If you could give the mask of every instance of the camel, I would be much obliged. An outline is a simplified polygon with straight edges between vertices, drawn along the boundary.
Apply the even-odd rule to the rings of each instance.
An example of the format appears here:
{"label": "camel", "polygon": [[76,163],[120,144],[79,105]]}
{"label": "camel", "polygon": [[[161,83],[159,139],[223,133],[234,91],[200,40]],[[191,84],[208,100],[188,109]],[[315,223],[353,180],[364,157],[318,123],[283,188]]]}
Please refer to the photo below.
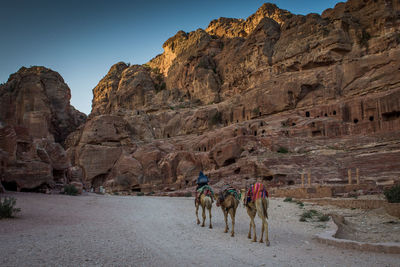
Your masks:
{"label": "camel", "polygon": [[199,206],[203,207],[202,208],[202,215],[203,221],[201,227],[204,227],[205,225],[206,214],[205,211],[206,207],[209,211],[209,217],[210,223],[209,228],[212,229],[212,224],[211,219],[212,217],[211,212],[213,200],[213,197],[210,191],[206,191],[208,192],[202,192],[200,196],[200,201],[195,200],[197,222],[197,224],[200,224],[200,221],[198,215]]}
{"label": "camel", "polygon": [[[254,235],[253,242],[257,242],[256,229],[254,219],[257,213],[261,220],[262,220],[261,237],[259,241],[261,243],[263,243],[263,238],[264,232],[265,230],[265,240],[266,246],[270,245],[268,233],[268,212],[267,212],[269,201],[268,203],[268,198],[264,197],[259,197],[261,198],[256,199],[256,201],[248,201],[248,202],[244,204],[246,208],[248,214],[250,218],[250,222],[249,229],[248,238],[251,239],[251,229],[253,228]],[[242,196],[244,196],[243,201],[247,198],[247,194],[243,194],[244,189],[243,191],[242,189]]]}
{"label": "camel", "polygon": [[221,191],[219,195],[217,193],[216,196],[217,201],[216,206],[221,206],[221,208],[224,214],[225,224],[225,231],[223,232],[227,233],[229,229],[228,224],[228,212],[230,215],[232,223],[232,227],[231,236],[234,237],[235,231],[234,232],[236,210],[239,204],[239,200],[235,198],[235,196],[231,194],[228,194],[223,200],[222,198],[222,194],[224,194],[224,191]]}

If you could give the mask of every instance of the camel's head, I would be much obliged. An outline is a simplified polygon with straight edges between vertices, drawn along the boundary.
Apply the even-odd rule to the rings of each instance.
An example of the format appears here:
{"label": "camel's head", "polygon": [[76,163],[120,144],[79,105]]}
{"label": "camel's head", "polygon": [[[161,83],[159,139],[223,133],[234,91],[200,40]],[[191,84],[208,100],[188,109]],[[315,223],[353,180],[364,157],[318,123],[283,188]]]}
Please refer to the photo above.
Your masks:
{"label": "camel's head", "polygon": [[244,188],[240,189],[240,195],[241,193],[240,197],[240,201],[245,207],[245,201],[247,190],[247,188]]}
{"label": "camel's head", "polygon": [[241,188],[243,189],[240,189],[241,198],[240,201],[243,201],[245,197],[247,189],[245,188]]}
{"label": "camel's head", "polygon": [[214,193],[214,194],[216,201],[216,205],[218,208],[221,204],[220,195],[219,193]]}

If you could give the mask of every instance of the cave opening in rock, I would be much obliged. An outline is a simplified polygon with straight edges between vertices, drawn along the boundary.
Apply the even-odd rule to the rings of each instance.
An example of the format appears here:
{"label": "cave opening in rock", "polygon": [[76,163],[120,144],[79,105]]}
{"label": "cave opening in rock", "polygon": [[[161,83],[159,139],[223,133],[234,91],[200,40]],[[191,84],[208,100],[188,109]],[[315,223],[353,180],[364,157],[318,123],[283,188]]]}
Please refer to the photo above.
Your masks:
{"label": "cave opening in rock", "polygon": [[131,192],[141,192],[141,188],[139,187],[135,187],[137,188],[133,188],[132,187]]}
{"label": "cave opening in rock", "polygon": [[65,171],[63,170],[57,170],[53,169],[53,176],[55,181],[60,182],[66,182],[64,181],[65,179]]}
{"label": "cave opening in rock", "polygon": [[273,176],[271,175],[269,176],[263,176],[262,179],[264,181],[272,181],[273,180]]}
{"label": "cave opening in rock", "polygon": [[400,117],[400,111],[391,111],[393,112],[388,112],[382,113],[382,117],[384,121],[387,121],[394,120]]}
{"label": "cave opening in rock", "polygon": [[322,136],[322,132],[319,130],[315,130],[317,131],[312,131],[312,135],[313,137],[318,136]]}
{"label": "cave opening in rock", "polygon": [[17,183],[14,181],[8,182],[5,181],[1,182],[5,190],[10,191],[17,191],[18,185],[17,187]]}
{"label": "cave opening in rock", "polygon": [[310,112],[309,111],[305,111],[307,112],[305,113],[306,117],[310,117]]}
{"label": "cave opening in rock", "polygon": [[369,119],[370,121],[374,121],[374,116],[370,116]]}
{"label": "cave opening in rock", "polygon": [[294,185],[294,181],[292,180],[290,180],[286,183],[289,185]]}
{"label": "cave opening in rock", "polygon": [[360,121],[357,119],[358,118],[354,119],[354,123],[356,124]]}
{"label": "cave opening in rock", "polygon": [[101,174],[99,175],[98,175],[92,179],[92,186],[97,192],[100,187],[101,185],[102,187],[106,179],[106,174]]}
{"label": "cave opening in rock", "polygon": [[235,174],[239,174],[241,169],[240,166],[238,169],[237,167],[234,171]]}
{"label": "cave opening in rock", "polygon": [[223,165],[224,166],[226,166],[236,163],[236,159],[234,158],[230,158],[226,160],[225,161]]}
{"label": "cave opening in rock", "polygon": [[43,184],[42,184],[34,188],[21,188],[20,192],[45,192],[46,190],[49,186],[45,183]]}

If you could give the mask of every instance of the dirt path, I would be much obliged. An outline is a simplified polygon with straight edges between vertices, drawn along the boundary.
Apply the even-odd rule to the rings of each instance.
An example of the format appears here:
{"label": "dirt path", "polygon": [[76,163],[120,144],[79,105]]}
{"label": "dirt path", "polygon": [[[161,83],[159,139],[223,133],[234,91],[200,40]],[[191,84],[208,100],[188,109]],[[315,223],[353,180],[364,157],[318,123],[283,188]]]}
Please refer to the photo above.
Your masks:
{"label": "dirt path", "polygon": [[[235,238],[223,233],[224,224],[221,210],[213,206],[213,229],[199,227],[195,222],[193,198],[141,197],[104,196],[94,195],[73,197],[69,196],[26,193],[7,194],[17,198],[17,206],[23,209],[16,219],[0,220],[0,266],[47,266],[51,265],[74,266],[112,265],[117,266],[207,266],[363,266],[398,266],[400,255],[392,255],[341,249],[317,243],[311,238],[315,233],[326,230],[321,222],[309,223],[299,222],[300,209],[294,204],[272,199],[269,211],[270,215],[270,236],[271,246],[267,247],[263,244],[251,242],[247,237],[249,219],[243,207],[238,208]],[[259,233],[260,221],[257,217],[256,225]]]}

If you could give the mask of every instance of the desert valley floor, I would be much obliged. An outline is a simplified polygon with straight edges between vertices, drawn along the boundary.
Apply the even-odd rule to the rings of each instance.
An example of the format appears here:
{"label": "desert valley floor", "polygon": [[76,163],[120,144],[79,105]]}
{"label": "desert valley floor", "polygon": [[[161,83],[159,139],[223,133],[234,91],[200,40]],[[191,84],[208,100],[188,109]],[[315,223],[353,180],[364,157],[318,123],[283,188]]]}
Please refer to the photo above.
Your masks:
{"label": "desert valley floor", "polygon": [[[213,229],[208,229],[208,220],[204,229],[196,224],[193,198],[183,198],[97,195],[92,194],[75,197],[70,196],[27,193],[6,193],[17,198],[17,204],[22,210],[15,219],[0,220],[0,266],[7,266],[129,266],[299,266],[399,266],[400,255],[347,250],[318,243],[313,239],[314,235],[329,228],[329,224],[317,222],[299,222],[301,211],[296,204],[284,202],[280,199],[271,199],[269,211],[269,229],[271,246],[267,247],[263,244],[251,242],[247,237],[249,218],[241,203],[237,209],[235,238],[223,233],[224,225],[222,212],[213,205]],[[260,221],[257,217],[256,223],[259,239],[260,235]]]}

